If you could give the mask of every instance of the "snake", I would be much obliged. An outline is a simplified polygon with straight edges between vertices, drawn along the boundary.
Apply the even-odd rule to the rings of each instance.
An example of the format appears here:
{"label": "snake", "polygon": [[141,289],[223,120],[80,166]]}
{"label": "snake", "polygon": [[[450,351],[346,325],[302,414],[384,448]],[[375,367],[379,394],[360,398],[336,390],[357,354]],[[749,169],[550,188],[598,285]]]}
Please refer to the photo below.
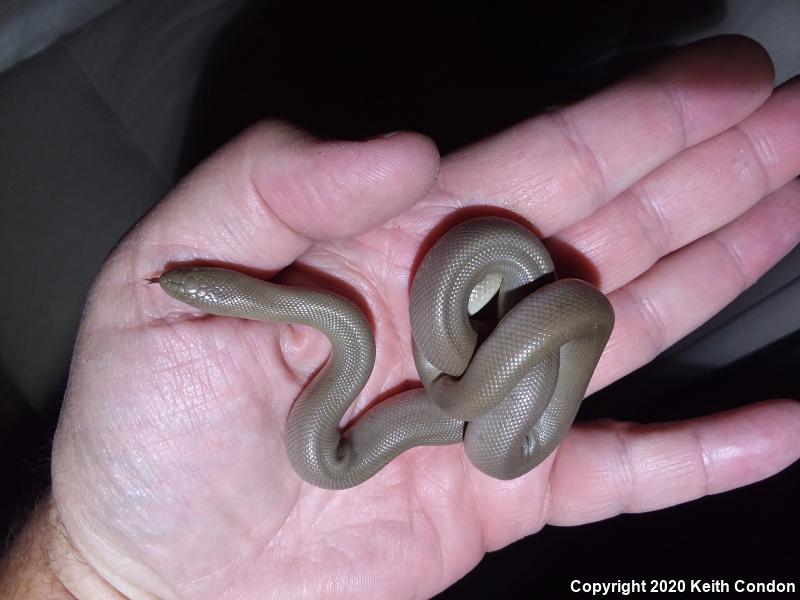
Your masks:
{"label": "snake", "polygon": [[369,380],[375,363],[376,343],[368,319],[354,302],[329,290],[281,285],[226,268],[196,266],[167,270],[157,280],[170,297],[215,316],[309,326],[323,332],[330,341],[330,353],[324,365],[304,387],[289,410],[285,428],[285,454],[296,473],[309,484],[326,489],[346,489],[367,481],[402,453],[414,447],[463,443],[466,458],[479,470],[495,479],[510,480],[529,472],[551,455],[572,425],[613,327],[615,314],[609,300],[590,283],[574,278],[557,279],[552,259],[542,241],[526,227],[506,217],[473,217],[446,231],[424,255],[413,278],[409,297],[410,351],[422,385],[377,402],[346,427],[339,426],[346,413]]}

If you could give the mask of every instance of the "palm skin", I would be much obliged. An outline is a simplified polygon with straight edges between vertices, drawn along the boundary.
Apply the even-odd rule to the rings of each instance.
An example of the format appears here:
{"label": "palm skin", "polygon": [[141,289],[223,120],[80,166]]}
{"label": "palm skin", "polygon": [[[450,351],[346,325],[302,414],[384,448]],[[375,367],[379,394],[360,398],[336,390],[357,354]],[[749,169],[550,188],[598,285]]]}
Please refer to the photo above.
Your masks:
{"label": "palm skin", "polygon": [[144,282],[175,263],[198,262],[244,268],[291,283],[333,287],[362,304],[376,329],[377,360],[371,379],[351,413],[418,382],[411,359],[407,310],[409,278],[431,231],[459,207],[496,205],[529,221],[552,248],[567,248],[585,257],[615,308],[618,323],[590,387],[590,393],[638,367],[716,312],[795,245],[800,232],[800,85],[790,82],[772,94],[771,67],[762,50],[747,40],[727,38],[700,43],[622,84],[557,113],[541,116],[440,161],[431,141],[410,132],[362,142],[319,142],[284,124],[268,123],[252,128],[201,166],[125,238],[103,268],[87,304],[53,455],[53,497],[60,521],[80,556],[116,589],[132,598],[427,597],[450,585],[491,551],[550,524],[579,524],[627,512],[651,510],[753,482],[781,469],[798,458],[800,410],[794,401],[772,401],[694,421],[652,426],[604,422],[575,426],[555,454],[528,475],[510,482],[493,481],[470,466],[460,446],[412,449],[364,484],[350,490],[326,491],[304,484],[292,471],[283,452],[283,428],[293,399],[326,358],[329,346],[321,334],[308,328],[205,317]]}

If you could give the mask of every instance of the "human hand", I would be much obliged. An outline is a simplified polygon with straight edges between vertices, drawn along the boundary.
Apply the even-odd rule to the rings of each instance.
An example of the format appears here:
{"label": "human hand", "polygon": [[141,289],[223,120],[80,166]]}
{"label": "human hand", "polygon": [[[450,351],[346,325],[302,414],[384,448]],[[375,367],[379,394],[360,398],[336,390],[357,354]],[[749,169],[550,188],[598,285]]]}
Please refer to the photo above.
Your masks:
{"label": "human hand", "polygon": [[[788,83],[771,96],[771,69],[764,53],[751,42],[730,38],[700,43],[642,74],[571,107],[536,118],[440,161],[426,138],[409,133],[363,142],[319,142],[283,124],[257,125],[202,165],[121,242],[98,278],[87,305],[53,453],[53,490],[56,512],[77,555],[118,590],[131,598],[394,597],[430,596],[472,569],[485,551],[499,548],[548,524],[579,524],[627,512],[652,510],[749,483],[776,472],[797,459],[800,410],[794,401],[772,401],[693,421],[644,427],[606,421],[575,426],[555,454],[530,474],[508,483],[487,478],[468,464],[460,446],[412,449],[356,489],[332,492],[305,485],[289,467],[283,451],[283,429],[291,402],[328,354],[324,336],[310,329],[203,317],[144,282],[174,261],[212,262],[249,268],[267,277],[292,264],[279,277],[287,283],[339,281],[367,306],[376,327],[377,359],[373,374],[352,413],[417,379],[411,362],[407,311],[409,273],[427,233],[459,207],[491,203],[529,220],[553,250],[557,266],[561,247],[583,256],[616,309],[616,327],[589,389],[595,391],[645,363],[715,313],[795,245],[800,234],[800,82]],[[88,577],[64,582],[80,598]]]}

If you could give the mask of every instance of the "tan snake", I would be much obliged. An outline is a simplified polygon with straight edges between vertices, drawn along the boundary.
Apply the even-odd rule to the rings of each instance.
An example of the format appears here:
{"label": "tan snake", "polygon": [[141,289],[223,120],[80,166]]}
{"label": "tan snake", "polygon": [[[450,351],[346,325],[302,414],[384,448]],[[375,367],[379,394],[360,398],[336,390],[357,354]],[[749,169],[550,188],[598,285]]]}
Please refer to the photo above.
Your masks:
{"label": "tan snake", "polygon": [[410,310],[414,360],[424,388],[401,393],[375,405],[342,432],[339,427],[340,420],[369,379],[375,359],[375,343],[368,321],[354,303],[332,292],[273,284],[227,269],[197,267],[167,271],[158,281],[171,297],[211,314],[270,322],[310,325],[326,334],[332,345],[326,366],[307,384],[289,412],[285,440],[288,459],[301,478],[321,488],[342,489],[363,483],[403,451],[416,446],[463,443],[469,460],[480,470],[498,479],[511,479],[530,471],[552,452],[571,426],[614,323],[614,314],[608,299],[589,284],[577,279],[555,280],[553,263],[543,244],[523,226],[504,218],[484,217],[466,221],[447,232],[434,244],[421,263],[412,283]]}

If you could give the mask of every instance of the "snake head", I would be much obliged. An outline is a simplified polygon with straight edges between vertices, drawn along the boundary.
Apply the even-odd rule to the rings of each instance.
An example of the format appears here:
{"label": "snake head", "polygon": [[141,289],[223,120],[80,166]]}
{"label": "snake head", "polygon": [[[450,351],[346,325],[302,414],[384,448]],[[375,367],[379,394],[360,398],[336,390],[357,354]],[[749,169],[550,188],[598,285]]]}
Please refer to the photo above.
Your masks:
{"label": "snake head", "polygon": [[206,309],[217,300],[218,291],[213,272],[222,270],[204,267],[193,267],[176,269],[165,272],[158,278],[158,282],[163,290],[170,296],[182,302],[201,309]]}

